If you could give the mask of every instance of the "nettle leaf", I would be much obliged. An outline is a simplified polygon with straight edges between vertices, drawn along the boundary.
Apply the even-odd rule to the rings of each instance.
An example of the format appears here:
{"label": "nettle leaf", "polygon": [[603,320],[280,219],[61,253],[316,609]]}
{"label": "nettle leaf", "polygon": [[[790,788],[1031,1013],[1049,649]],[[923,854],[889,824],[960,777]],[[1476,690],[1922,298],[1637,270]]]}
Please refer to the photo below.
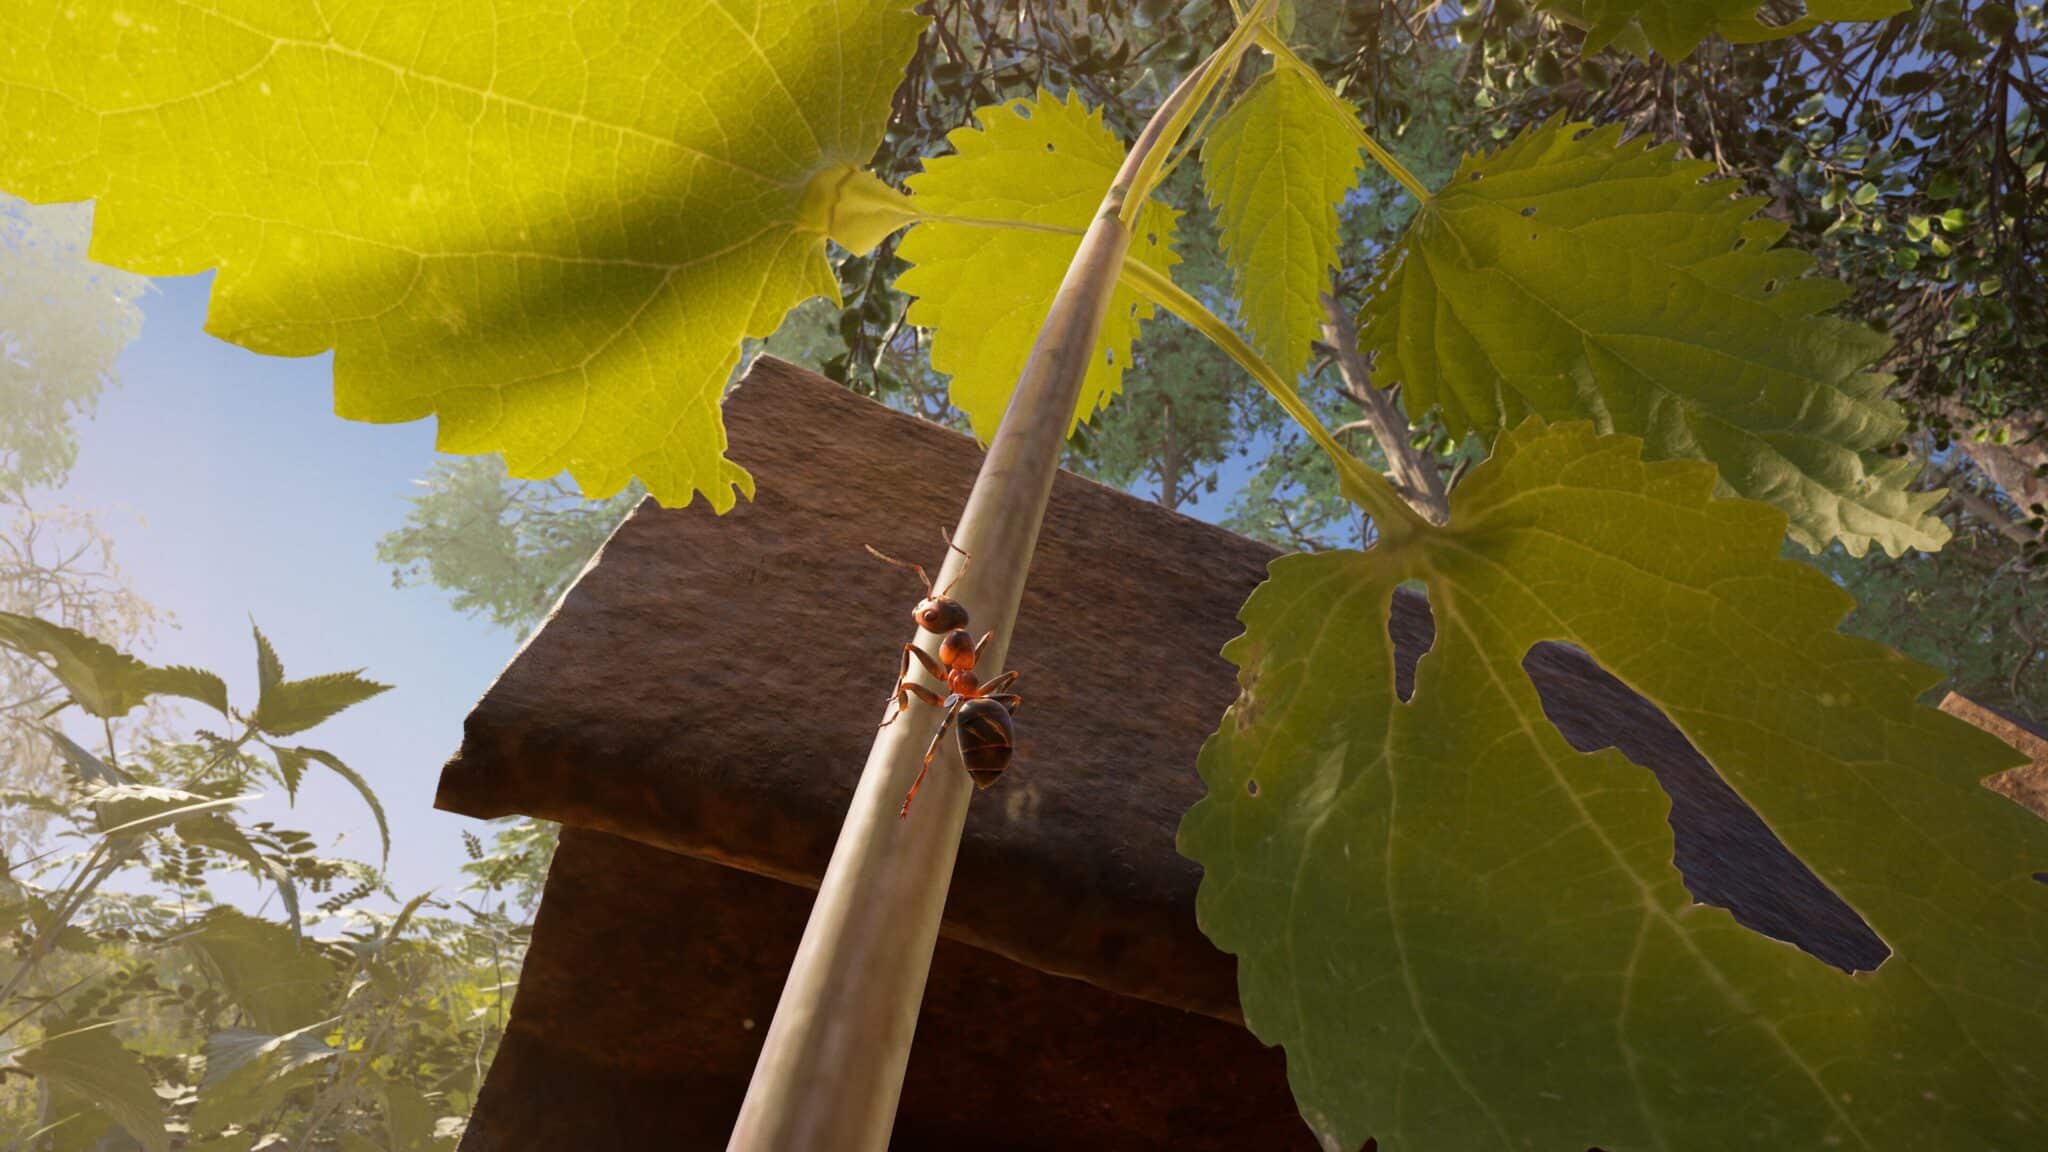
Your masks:
{"label": "nettle leaf", "polygon": [[0,611],[0,644],[43,664],[84,711],[98,718],[120,718],[152,696],[167,695],[196,700],[226,714],[228,710],[226,685],[217,675],[188,667],[149,665],[79,631],[34,617]]}
{"label": "nettle leaf", "polygon": [[258,651],[259,701],[251,720],[261,732],[273,736],[291,735],[311,729],[348,708],[389,690],[390,686],[366,679],[360,670],[326,674],[295,681],[284,680],[284,668],[275,650],[259,629],[254,630]]}
{"label": "nettle leaf", "polygon": [[1814,552],[1837,538],[1855,556],[1875,542],[1890,553],[1938,549],[1950,532],[1931,512],[1943,493],[1908,491],[1916,465],[1884,454],[1907,427],[1900,407],[1882,395],[1889,378],[1869,371],[1889,346],[1885,336],[1822,312],[1848,294],[1840,282],[1803,277],[1811,258],[1775,245],[1787,226],[1754,216],[1762,199],[1732,199],[1727,184],[1701,182],[1712,166],[1620,139],[1619,129],[1551,121],[1489,155],[1468,157],[1448,186],[1418,212],[1361,316],[1361,344],[1378,355],[1377,384],[1406,383],[1412,408],[1438,406],[1453,435],[1511,427],[1530,412],[1551,420],[1591,417],[1605,430],[1643,436],[1651,459],[1700,458],[1716,463],[1727,492],[1775,504],[1791,516],[1790,536]]}
{"label": "nettle leaf", "polygon": [[[2048,826],[1979,783],[2019,758],[1992,736],[1914,701],[1938,674],[1835,628],[1852,602],[1819,571],[1779,555],[1783,515],[1756,502],[1711,500],[1713,471],[1699,462],[1644,463],[1638,439],[1531,421],[1507,435],[1453,496],[1451,522],[1369,550],[1282,557],[1242,611],[1247,631],[1227,647],[1243,691],[1199,759],[1208,792],[1181,825],[1180,848],[1204,867],[1197,916],[1217,946],[1236,954],[1246,1022],[1265,1041],[1287,1046],[1289,1077],[1305,1116],[1333,1148],[1377,1137],[1384,1151],[1457,1149],[2010,1148],[2030,1147],[2048,1122],[2048,888],[2029,877],[2048,862]],[[1691,899],[1674,864],[1669,801],[1651,773],[1613,751],[1579,754],[1548,720],[1522,661],[1543,640],[1573,644],[1659,707],[1809,868],[1865,919],[1893,953],[1875,972],[1852,977]],[[1437,628],[1406,703],[1397,697],[1387,621],[1395,588],[1409,579],[1425,585]]]}
{"label": "nettle leaf", "polygon": [[300,747],[290,750],[298,755],[319,763],[340,777],[354,788],[370,809],[378,827],[383,858],[388,863],[390,836],[387,816],[381,802],[365,777],[330,752],[307,747]]}
{"label": "nettle leaf", "polygon": [[[954,153],[926,161],[923,171],[907,180],[917,212],[932,215],[1024,222],[1049,228],[1045,232],[999,229],[929,220],[916,225],[899,244],[898,253],[911,266],[895,284],[915,297],[905,314],[909,322],[932,329],[931,364],[951,377],[950,400],[965,412],[982,442],[992,439],[1066,270],[1126,154],[1122,142],[1075,96],[1062,100],[1041,91],[1034,100],[1016,100],[977,111],[976,126],[957,129],[947,137]],[[1152,306],[1126,287],[1115,291],[1098,340],[1096,358],[1085,379],[1073,422],[1088,419],[1118,392],[1140,324],[1154,315]],[[1150,202],[1136,220],[1129,257],[1165,271],[1179,260],[1171,248],[1177,212]]]}
{"label": "nettle leaf", "polygon": [[123,1045],[109,1027],[88,1027],[49,1038],[13,1058],[14,1064],[38,1077],[52,1091],[50,1118],[99,1116],[123,1129],[136,1144],[150,1152],[167,1152],[172,1141],[165,1125],[163,1103],[155,1091],[155,1080],[137,1054]]}
{"label": "nettle leaf", "polygon": [[337,412],[374,423],[439,417],[438,447],[454,453],[502,452],[513,475],[540,478],[568,470],[594,498],[617,492],[635,475],[663,502],[682,505],[700,491],[721,511],[752,481],[727,459],[718,402],[745,336],[768,336],[800,300],[835,293],[825,236],[873,233],[837,219],[846,190],[877,195],[878,181],[855,174],[881,140],[892,96],[923,27],[907,0],[739,6],[701,0],[402,0],[335,5],[309,0],[197,7],[180,0],[13,0],[0,7],[0,187],[38,202],[96,198],[94,259],[148,275],[184,275],[218,267],[208,331],[262,353],[302,356],[334,348]]}
{"label": "nettle leaf", "polygon": [[1211,129],[1202,149],[1204,183],[1220,220],[1223,251],[1233,272],[1244,322],[1259,353],[1286,378],[1298,376],[1308,360],[1310,343],[1319,336],[1324,314],[1320,296],[1331,289],[1332,272],[1338,265],[1339,206],[1358,178],[1360,147],[1355,113],[1325,89],[1318,78],[1297,68],[1276,64],[1275,70],[1260,78]]}
{"label": "nettle leaf", "polygon": [[1588,31],[1583,51],[1593,53],[1611,44],[1647,58],[1651,49],[1671,60],[1683,60],[1712,34],[1740,44],[1786,38],[1831,21],[1877,21],[1910,8],[1908,0],[1802,0],[1796,17],[1776,11],[1761,0],[1541,0],[1538,6],[1554,12]]}
{"label": "nettle leaf", "polygon": [[217,978],[223,994],[243,1012],[256,1029],[275,1035],[290,1033],[326,1019],[339,975],[335,965],[311,942],[302,939],[290,928],[244,915],[232,908],[210,909],[196,930],[180,938],[183,944],[204,961]]}

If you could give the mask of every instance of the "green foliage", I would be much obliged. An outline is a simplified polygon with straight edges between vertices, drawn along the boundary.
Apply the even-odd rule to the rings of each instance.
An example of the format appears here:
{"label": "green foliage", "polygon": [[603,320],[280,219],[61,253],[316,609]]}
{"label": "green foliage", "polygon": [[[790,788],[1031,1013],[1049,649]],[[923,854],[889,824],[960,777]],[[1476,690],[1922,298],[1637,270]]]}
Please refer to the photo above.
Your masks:
{"label": "green foliage", "polygon": [[94,718],[110,719],[125,716],[152,695],[171,695],[198,701],[227,714],[226,684],[217,676],[187,667],[158,667],[142,662],[75,630],[40,619],[0,611],[0,646],[41,663],[69,694],[69,700]]}
{"label": "green foliage", "polygon": [[1245,324],[1261,354],[1286,378],[1299,375],[1324,322],[1320,295],[1332,290],[1331,275],[1338,265],[1338,207],[1357,181],[1360,153],[1356,115],[1329,95],[1318,78],[1297,68],[1277,64],[1234,103],[1212,128],[1202,149],[1203,177],[1222,224],[1222,243],[1234,273]]}
{"label": "green foliage", "polygon": [[1807,0],[1799,6],[1797,18],[1788,19],[1762,0],[1539,0],[1539,6],[1559,14],[1587,30],[1584,50],[1591,53],[1612,44],[1646,56],[1651,49],[1671,59],[1684,59],[1713,34],[1738,43],[1783,39],[1833,21],[1876,21],[1907,9],[1907,0]]}
{"label": "green foliage", "polygon": [[[38,728],[72,771],[72,785],[62,793],[0,795],[0,807],[34,806],[54,816],[85,851],[28,856],[0,871],[0,1037],[9,1051],[0,1074],[29,1080],[38,1091],[0,1094],[0,1139],[36,1152],[97,1152],[105,1148],[232,1152],[263,1146],[446,1149],[475,1096],[477,1074],[502,1034],[532,900],[511,897],[536,876],[546,843],[531,839],[502,849],[490,874],[478,873],[464,902],[452,905],[417,897],[394,915],[372,906],[391,897],[376,868],[317,855],[310,837],[232,812],[251,778],[287,771],[251,749],[261,734],[251,725],[233,739],[201,731],[184,740],[138,724],[126,749],[118,749],[111,721],[103,756],[54,728]],[[287,924],[221,904],[211,882],[241,867],[274,884],[287,898]],[[278,765],[321,763],[359,787],[383,826],[382,808],[362,777],[329,752],[272,747]],[[258,631],[258,685],[265,696],[289,687],[282,661]],[[312,938],[300,929],[299,891],[324,894],[319,918],[339,934]],[[144,882],[142,891],[115,891],[123,877]],[[348,706],[326,701],[310,709],[328,715]]]}
{"label": "green foliage", "polygon": [[0,193],[0,478],[15,491],[63,482],[78,450],[72,419],[93,410],[102,391],[114,378],[116,357],[140,332],[142,316],[136,301],[150,288],[147,279],[91,264],[84,257],[92,213],[86,205],[30,206]]}
{"label": "green foliage", "polygon": [[149,1152],[169,1152],[171,1142],[152,1076],[136,1053],[122,1046],[107,1025],[90,1025],[49,1036],[30,1050],[14,1055],[14,1066],[34,1076],[49,1087],[59,1112],[76,1117],[61,1133],[63,1141],[74,1147],[87,1147],[111,1125],[120,1128]]}
{"label": "green foliage", "polygon": [[1837,281],[1803,277],[1809,258],[1774,246],[1785,225],[1755,216],[1759,201],[1729,198],[1727,188],[1700,182],[1713,167],[1620,138],[1620,131],[1553,121],[1493,154],[1471,158],[1416,218],[1363,316],[1363,343],[1380,354],[1381,384],[1404,383],[1414,404],[1439,405],[1453,434],[1507,427],[1529,412],[1551,419],[1594,417],[1603,428],[1643,436],[1651,458],[1702,458],[1718,464],[1724,490],[1776,504],[1790,515],[1793,539],[1815,550],[1837,538],[1855,556],[1874,541],[1894,556],[1909,547],[1936,550],[1950,533],[1929,511],[1939,495],[1907,490],[1918,466],[1883,454],[1906,428],[1903,414],[1881,394],[1886,378],[1867,371],[1887,346],[1881,335],[1819,313],[1847,292]]}
{"label": "green foliage", "polygon": [[[1199,914],[1218,943],[1240,953],[1247,1020],[1284,1045],[1304,1113],[1328,1143],[1415,1147],[2005,1146],[2039,1125],[2042,937],[2037,827],[1976,783],[2010,757],[1982,735],[1912,705],[1933,675],[1836,630],[1846,599],[1811,568],[1778,558],[1782,514],[1712,492],[1774,501],[1808,547],[1936,548],[1948,534],[1898,448],[1906,414],[1881,393],[1882,337],[1820,313],[1845,298],[1783,234],[1821,248],[1826,266],[1955,307],[1916,347],[1959,348],[1991,377],[2024,362],[2028,327],[2004,285],[2037,281],[2030,248],[1997,264],[1998,240],[2027,236],[2042,149],[2018,90],[1976,104],[2018,109],[2019,136],[1916,118],[1910,132],[1993,140],[1982,176],[1837,150],[1818,125],[1865,98],[1840,77],[1803,85],[1701,39],[1812,36],[1782,52],[1848,59],[1819,20],[1885,16],[1894,0],[1828,0],[1767,28],[1755,0],[1552,0],[1584,36],[1507,3],[1481,14],[1304,4],[1264,34],[1277,66],[1166,146],[1200,150],[1237,291],[1227,292],[1186,182],[1145,206],[1121,288],[1074,420],[1129,392],[1080,442],[1089,465],[1177,505],[1208,479],[1235,423],[1268,452],[1240,521],[1311,547],[1358,535],[1372,550],[1283,560],[1244,612],[1243,696],[1203,755],[1210,796],[1187,817],[1183,843],[1206,867]],[[0,12],[0,182],[38,197],[101,196],[99,251],[132,268],[221,271],[212,327],[266,352],[337,349],[339,408],[363,419],[441,418],[443,446],[511,461],[440,474],[384,560],[462,592],[501,623],[537,620],[623,508],[523,510],[569,492],[506,483],[568,470],[586,490],[733,501],[715,403],[740,354],[806,296],[838,297],[845,309],[805,342],[841,380],[925,408],[934,371],[987,439],[1129,137],[1226,21],[1225,5],[1039,6],[1028,22],[941,0],[921,38],[904,2],[770,8],[744,30],[723,6],[449,0],[330,9],[288,0],[231,18],[166,0],[31,0]],[[386,821],[364,778],[324,750],[276,743],[383,689],[353,673],[294,682],[258,633],[259,698],[240,735],[146,740],[104,758],[50,731],[73,787],[7,802],[69,823],[89,852],[0,885],[0,922],[18,946],[0,1006],[52,1038],[62,975],[92,964],[78,1019],[139,1005],[176,1017],[176,1042],[125,1016],[113,1030],[192,1147],[427,1148],[466,1108],[524,936],[501,897],[536,891],[553,830],[528,821],[468,844],[476,886],[502,900],[451,927],[423,900],[378,914],[378,871],[228,811],[260,775],[295,791],[315,763],[344,776]],[[1546,722],[1520,662],[1542,640],[1575,643],[1655,701],[1895,951],[1881,971],[1853,981],[1687,902],[1655,782],[1611,753],[1579,757]],[[1357,294],[1359,274],[1422,192],[1376,135],[1432,156],[1460,132],[1496,140],[1529,131],[1464,168],[1416,213],[1365,313],[1376,364],[1319,377],[1320,293]],[[122,717],[152,693],[199,693],[227,713],[223,690],[34,623],[5,630],[95,716]],[[1766,222],[1697,163],[1553,116],[1555,102],[1611,92],[1604,119],[1678,133],[1764,190],[1753,149],[1784,149],[1775,194],[1833,216]],[[2004,76],[2033,74],[2017,45],[2041,18],[1939,0],[1881,33]],[[1411,702],[1394,698],[1384,619],[1402,581],[1427,585],[1441,626]],[[1462,476],[1448,528],[1413,517],[1378,472],[1439,468],[1496,436],[1493,459]],[[245,867],[288,894],[289,926],[214,907],[206,879]],[[1800,113],[1680,112],[1665,91],[1707,92],[1722,75]],[[1222,345],[1276,400],[1237,403],[1193,332]],[[1913,557],[1840,573],[1843,584],[1898,575],[1920,595],[1930,560]],[[340,940],[302,932],[299,891],[351,925]],[[111,899],[103,887],[126,868],[180,900]],[[152,1121],[77,1109],[57,1123],[118,1124],[146,1142]],[[1329,40],[1313,77],[1275,38]],[[1343,421],[1396,387],[1412,413]],[[1983,598],[1956,619],[1980,635],[2008,602]],[[1188,321],[1135,341],[1156,299]],[[1354,191],[1360,144],[1412,197],[1378,174]],[[2006,390],[1968,401],[2019,428]],[[1580,58],[1609,44],[1672,61]],[[1445,114],[1468,90],[1500,116]],[[1966,103],[1948,79],[1924,78],[1943,108]],[[1958,201],[1894,220],[1894,202]]]}
{"label": "green foliage", "polygon": [[[568,469],[592,496],[614,494],[635,476],[672,504],[702,492],[722,510],[749,478],[727,460],[715,402],[747,336],[767,336],[803,298],[835,291],[824,248],[837,188],[873,151],[920,24],[901,0],[763,8],[745,25],[721,4],[563,7],[548,0],[372,4],[333,9],[302,0],[225,12],[192,10],[176,0],[29,0],[0,10],[0,184],[37,202],[98,198],[94,255],[120,268],[173,276],[219,267],[209,329],[257,351],[295,356],[336,348],[336,411],[350,418],[390,423],[436,415],[444,451],[503,453],[514,474],[544,478]],[[195,221],[190,205],[221,207]]]}
{"label": "green foliage", "polygon": [[[951,402],[967,414],[979,439],[991,439],[1078,243],[1122,161],[1124,149],[1100,117],[1072,96],[1062,101],[1042,93],[1036,98],[979,110],[976,127],[957,130],[947,138],[954,152],[932,159],[909,182],[916,210],[928,217],[902,240],[898,254],[912,267],[897,279],[897,288],[916,297],[906,316],[933,331],[931,365],[952,377]],[[1141,323],[1152,315],[1152,307],[1126,288],[1113,295],[1074,417],[1076,423],[1091,416],[1117,392]],[[1133,234],[1131,258],[1164,270],[1177,260],[1172,248],[1176,213],[1159,204],[1148,204]],[[946,221],[945,217],[1024,223],[1032,229],[996,229]]]}
{"label": "green foliage", "polygon": [[295,735],[322,723],[339,712],[389,690],[389,686],[365,679],[359,671],[327,674],[295,681],[284,681],[283,666],[268,641],[258,629],[254,631],[259,655],[259,701],[249,720],[257,730],[269,736]]}
{"label": "green foliage", "polygon": [[[1709,500],[1714,470],[1693,462],[1642,463],[1637,440],[1533,422],[1503,437],[1454,497],[1452,524],[1361,552],[1283,558],[1244,610],[1247,633],[1229,646],[1243,691],[1201,757],[1208,796],[1185,819],[1180,842],[1205,868],[1198,915],[1218,945],[1237,954],[1248,1024],[1289,1049],[1289,1076],[1309,1122],[1339,1147],[1377,1136],[1381,1148],[1854,1146],[2021,1147],[2045,1119],[2039,991],[2048,933],[2036,871],[2048,846],[2048,828],[1978,783],[2017,758],[1994,738],[1913,702],[1934,673],[1835,629],[1849,599],[1810,567],[1779,559],[1784,517],[1757,503]],[[1667,800],[1650,774],[1611,751],[1579,755],[1549,723],[1521,664],[1536,642],[1570,642],[1658,704],[1802,859],[1874,927],[1894,953],[1878,972],[1852,979],[1691,901],[1673,864]],[[1426,585],[1438,626],[1408,702],[1396,698],[1386,625],[1393,590],[1406,579]]]}
{"label": "green foliage", "polygon": [[380,539],[377,560],[393,567],[395,584],[429,583],[453,592],[456,610],[484,616],[501,627],[523,632],[539,622],[642,492],[636,486],[603,501],[584,501],[560,482],[512,482],[499,458],[488,457],[438,462],[412,498],[404,525]]}

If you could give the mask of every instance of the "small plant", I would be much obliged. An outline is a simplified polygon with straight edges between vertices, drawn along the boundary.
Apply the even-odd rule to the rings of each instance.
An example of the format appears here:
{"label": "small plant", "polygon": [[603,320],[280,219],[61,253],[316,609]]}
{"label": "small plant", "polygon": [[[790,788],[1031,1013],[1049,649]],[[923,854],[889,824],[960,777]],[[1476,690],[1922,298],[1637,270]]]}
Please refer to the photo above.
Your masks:
{"label": "small plant", "polygon": [[[1236,6],[1228,35],[1163,93],[1128,145],[1074,92],[991,103],[898,186],[869,169],[924,22],[897,0],[761,7],[450,0],[335,10],[288,0],[220,13],[165,0],[24,0],[0,17],[0,56],[0,186],[37,200],[98,198],[96,256],[147,274],[220,269],[209,328],[266,353],[336,352],[336,408],[357,420],[437,419],[444,450],[502,453],[513,476],[571,475],[595,498],[639,480],[660,500],[728,509],[753,480],[725,457],[717,404],[742,350],[810,296],[838,296],[827,244],[861,257],[890,240],[914,324],[989,456],[953,536],[975,559],[938,574],[993,641],[976,674],[1000,670],[1062,443],[1114,397],[1145,327],[1163,310],[1219,346],[1292,418],[1371,526],[1370,549],[1284,557],[1243,610],[1239,698],[1201,755],[1208,795],[1183,822],[1179,845],[1205,868],[1198,915],[1213,940],[1237,956],[1247,1025],[1285,1048],[1302,1115],[1328,1147],[1438,1148],[2023,1147],[2048,1127],[2045,829],[1978,783],[2015,759],[2000,743],[1915,703],[1931,672],[1837,629],[1848,597],[1779,547],[1933,551],[1949,537],[1900,442],[1907,420],[1885,393],[1885,337],[1827,313],[1849,290],[1779,243],[1787,228],[1671,147],[1560,117],[1533,124],[1430,187],[1290,47],[1274,0]],[[909,823],[894,816],[938,716],[920,704],[878,736],[740,1117],[734,1148],[885,1144],[970,788],[947,761]],[[1549,723],[1521,662],[1542,641],[1571,643],[1654,702],[1892,951],[1880,970],[1851,978],[1690,900],[1674,867],[1664,794],[1615,751],[1580,756]],[[1762,41],[1889,7],[1812,1],[1790,22],[1746,4],[1548,2],[1542,16],[1600,47],[1682,59],[1709,36]],[[1326,300],[1344,260],[1336,215],[1369,160],[1416,205],[1355,316]],[[1206,301],[1175,283],[1177,214],[1158,194],[1191,166],[1216,216],[1234,290]],[[1330,343],[1371,423],[1384,470],[1356,456],[1295,389],[1316,341]],[[1386,621],[1395,587],[1426,590],[1439,636],[1406,700],[1396,695]],[[1403,403],[1486,455],[1448,477],[1408,438]]]}
{"label": "small plant", "polygon": [[[295,792],[314,765],[335,772],[361,793],[389,846],[381,806],[360,775],[332,753],[290,741],[385,688],[350,672],[288,681],[274,648],[256,632],[260,691],[252,710],[231,711],[222,679],[203,670],[153,667],[78,632],[34,618],[0,613],[0,642],[11,660],[38,663],[63,696],[58,709],[29,725],[60,752],[67,788],[0,795],[0,812],[36,811],[49,819],[50,845],[0,869],[0,1119],[8,1147],[62,1152],[113,1146],[187,1150],[354,1146],[423,1150],[459,1130],[499,1035],[527,930],[507,894],[533,881],[534,844],[473,845],[471,900],[451,904],[421,895],[399,906],[376,865],[320,854],[311,836],[239,813],[261,781]],[[150,701],[168,697],[201,702],[233,723],[233,737],[198,728],[178,739],[154,722],[123,742],[115,726]],[[235,871],[252,874],[284,909],[281,923],[227,903],[214,887]],[[74,709],[106,738],[98,752],[69,736],[57,722]],[[310,923],[334,924],[335,935],[308,935]]]}

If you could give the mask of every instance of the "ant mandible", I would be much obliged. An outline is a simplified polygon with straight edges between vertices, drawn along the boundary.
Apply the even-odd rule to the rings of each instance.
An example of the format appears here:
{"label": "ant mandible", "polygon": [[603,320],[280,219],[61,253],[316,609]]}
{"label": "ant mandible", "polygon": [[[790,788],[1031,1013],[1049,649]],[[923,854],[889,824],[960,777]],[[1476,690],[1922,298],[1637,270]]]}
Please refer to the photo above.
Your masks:
{"label": "ant mandible", "polygon": [[[898,683],[889,700],[895,707],[878,728],[888,726],[903,714],[912,696],[945,710],[945,715],[926,752],[920,770],[899,811],[899,818],[905,818],[949,727],[954,727],[963,764],[979,790],[992,786],[1008,766],[1014,750],[1015,734],[1012,718],[1022,702],[1018,694],[1001,691],[1017,680],[1017,671],[1006,672],[983,685],[974,671],[994,632],[990,630],[976,643],[967,629],[969,618],[966,608],[948,595],[972,556],[947,538],[947,546],[963,556],[962,567],[944,589],[936,590],[922,566],[897,560],[867,546],[868,553],[890,564],[913,571],[924,584],[927,595],[911,612],[920,629],[943,636],[936,661],[913,643],[905,643]],[[946,697],[909,681],[912,657],[947,688]]]}

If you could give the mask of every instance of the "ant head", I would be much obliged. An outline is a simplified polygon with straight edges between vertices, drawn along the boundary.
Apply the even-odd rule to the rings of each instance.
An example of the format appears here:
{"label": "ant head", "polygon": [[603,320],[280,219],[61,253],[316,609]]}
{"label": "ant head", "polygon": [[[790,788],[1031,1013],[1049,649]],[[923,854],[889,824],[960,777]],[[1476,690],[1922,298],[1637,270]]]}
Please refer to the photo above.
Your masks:
{"label": "ant head", "polygon": [[[920,602],[913,610],[913,618],[922,629],[936,634],[949,634],[959,631],[964,638],[964,629],[969,620],[968,612],[960,602],[944,595],[933,595]],[[972,653],[971,638],[966,645],[968,652]],[[947,644],[952,644],[952,637],[948,635]]]}
{"label": "ant head", "polygon": [[944,588],[935,589],[923,566],[891,558],[870,546],[863,546],[869,554],[887,563],[913,572],[925,586],[927,596],[913,610],[913,618],[922,629],[937,634],[945,634],[967,626],[969,619],[968,612],[960,602],[947,595],[953,585],[965,571],[966,561],[971,558],[967,552],[956,545],[947,537],[948,548],[961,553],[964,562]]}

